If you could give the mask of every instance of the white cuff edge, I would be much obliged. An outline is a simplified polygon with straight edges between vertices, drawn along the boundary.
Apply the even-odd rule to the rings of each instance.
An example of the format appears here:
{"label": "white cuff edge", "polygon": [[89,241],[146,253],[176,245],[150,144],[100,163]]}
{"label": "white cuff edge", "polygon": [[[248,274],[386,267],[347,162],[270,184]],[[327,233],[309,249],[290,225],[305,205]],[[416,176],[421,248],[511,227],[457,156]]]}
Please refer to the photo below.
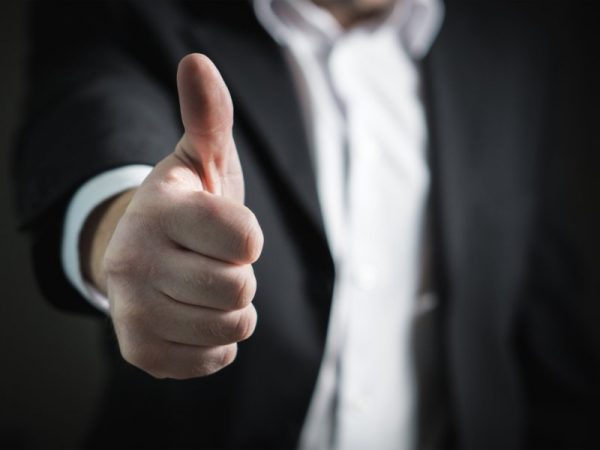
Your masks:
{"label": "white cuff edge", "polygon": [[88,282],[84,280],[80,265],[79,240],[85,222],[93,210],[103,202],[111,197],[124,191],[139,186],[152,170],[153,166],[141,165],[128,165],[102,173],[90,179],[77,190],[70,202],[66,212],[62,235],[61,258],[62,267],[67,278],[81,295],[96,308],[107,314],[109,310],[108,298],[103,295]]}

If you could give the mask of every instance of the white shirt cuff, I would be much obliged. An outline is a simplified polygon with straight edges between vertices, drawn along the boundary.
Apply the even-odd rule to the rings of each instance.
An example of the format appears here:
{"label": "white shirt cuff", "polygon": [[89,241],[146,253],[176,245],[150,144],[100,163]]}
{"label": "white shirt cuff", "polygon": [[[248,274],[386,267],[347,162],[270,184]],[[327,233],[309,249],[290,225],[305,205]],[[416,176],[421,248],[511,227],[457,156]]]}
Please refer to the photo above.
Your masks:
{"label": "white shirt cuff", "polygon": [[139,186],[154,167],[145,165],[129,165],[104,172],[90,179],[78,189],[69,203],[66,213],[62,237],[61,259],[63,269],[68,279],[82,296],[88,300],[93,306],[106,313],[109,311],[109,305],[108,298],[100,293],[93,285],[84,279],[80,265],[79,242],[83,227],[88,217],[94,209],[106,200],[122,192]]}

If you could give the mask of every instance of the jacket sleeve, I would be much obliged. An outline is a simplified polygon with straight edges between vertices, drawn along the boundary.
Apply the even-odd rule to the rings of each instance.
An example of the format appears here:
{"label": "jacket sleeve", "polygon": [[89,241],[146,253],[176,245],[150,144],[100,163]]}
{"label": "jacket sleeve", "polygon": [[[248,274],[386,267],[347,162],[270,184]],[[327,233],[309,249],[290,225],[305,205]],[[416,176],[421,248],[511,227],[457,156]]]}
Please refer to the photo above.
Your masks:
{"label": "jacket sleeve", "polygon": [[[60,246],[65,210],[70,198],[80,185],[95,175],[117,167],[133,164],[153,165],[171,151],[181,133],[175,89],[175,65],[163,64],[160,71],[156,70],[161,50],[152,51],[157,39],[153,39],[151,28],[143,27],[130,2],[40,2],[31,2],[30,89],[26,115],[14,156],[14,179],[18,215],[21,228],[31,234],[35,273],[42,292],[54,305],[73,310],[94,311],[72,287],[65,277],[60,262]],[[141,45],[146,37],[147,45]]]}

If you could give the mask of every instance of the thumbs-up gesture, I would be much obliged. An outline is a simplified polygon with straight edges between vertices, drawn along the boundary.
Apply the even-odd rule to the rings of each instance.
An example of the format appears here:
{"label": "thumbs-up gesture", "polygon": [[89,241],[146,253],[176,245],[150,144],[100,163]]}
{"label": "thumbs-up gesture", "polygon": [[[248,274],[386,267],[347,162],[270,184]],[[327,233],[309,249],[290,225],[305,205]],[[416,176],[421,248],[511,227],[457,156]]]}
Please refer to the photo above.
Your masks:
{"label": "thumbs-up gesture", "polygon": [[109,296],[110,310],[122,356],[130,363],[158,378],[182,379],[208,375],[230,364],[236,356],[238,342],[249,337],[255,328],[256,312],[251,302],[256,291],[256,283],[251,264],[257,260],[262,248],[263,236],[254,214],[244,206],[244,188],[242,172],[232,135],[233,109],[231,97],[216,67],[205,56],[194,54],[183,58],[178,69],[177,80],[182,119],[185,132],[173,152],[158,164],[140,187],[135,192],[120,215],[97,270],[92,270],[94,282]]}

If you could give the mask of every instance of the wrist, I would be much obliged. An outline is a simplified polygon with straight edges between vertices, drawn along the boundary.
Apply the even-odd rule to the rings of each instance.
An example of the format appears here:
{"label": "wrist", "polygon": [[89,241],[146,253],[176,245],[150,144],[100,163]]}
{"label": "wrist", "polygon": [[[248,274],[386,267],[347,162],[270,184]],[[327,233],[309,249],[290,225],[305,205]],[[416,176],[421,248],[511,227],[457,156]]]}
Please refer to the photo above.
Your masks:
{"label": "wrist", "polygon": [[108,199],[94,209],[87,219],[82,230],[79,243],[80,249],[80,265],[84,278],[89,282],[102,294],[106,296],[106,275],[103,262],[105,253],[111,238],[119,222],[137,189],[130,189]]}

